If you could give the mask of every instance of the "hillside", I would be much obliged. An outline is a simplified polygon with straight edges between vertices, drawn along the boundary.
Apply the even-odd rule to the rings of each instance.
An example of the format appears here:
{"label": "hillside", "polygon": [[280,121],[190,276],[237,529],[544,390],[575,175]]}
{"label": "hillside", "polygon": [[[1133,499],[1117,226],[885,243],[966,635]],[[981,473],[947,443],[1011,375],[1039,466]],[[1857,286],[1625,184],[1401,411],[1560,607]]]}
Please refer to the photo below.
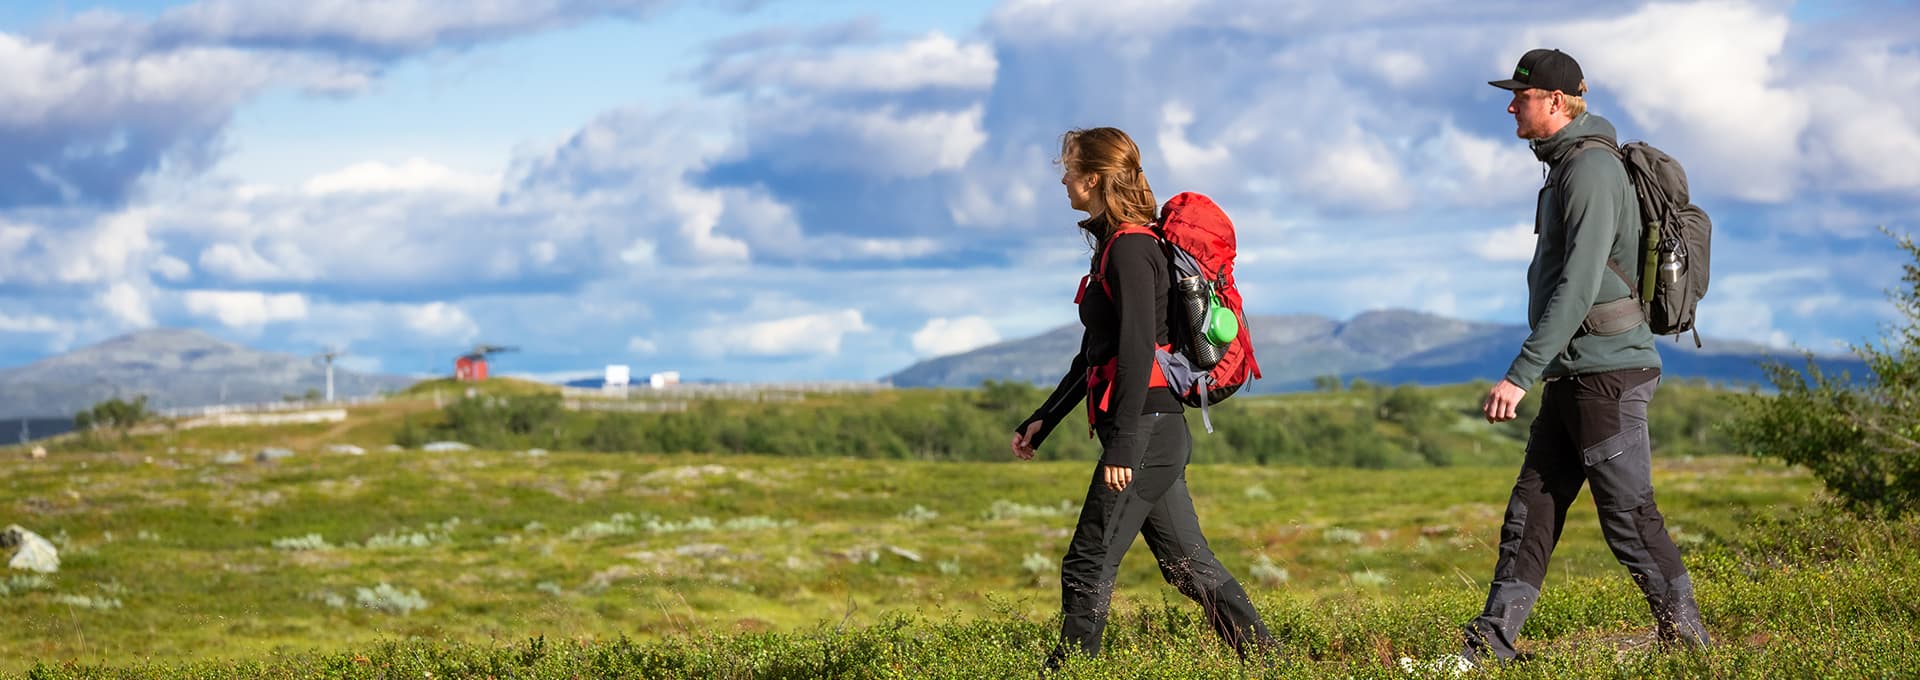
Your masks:
{"label": "hillside", "polygon": [[[325,366],[312,358],[258,351],[193,330],[153,329],[122,336],[19,367],[0,370],[0,420],[34,417],[67,417],[102,400],[147,395],[152,408],[170,408],[222,403],[266,402],[325,388]],[[401,389],[414,382],[412,378],[361,374],[335,366],[335,396],[345,398]]]}
{"label": "hillside", "polygon": [[[1329,375],[1393,384],[1410,383],[1433,385],[1496,379],[1504,373],[1527,333],[1525,326],[1466,321],[1406,310],[1369,311],[1344,322],[1315,315],[1250,316],[1249,324],[1264,377],[1254,388],[1263,392],[1307,389],[1315,377]],[[974,387],[987,380],[1015,380],[1049,385],[1057,381],[1079,346],[1080,325],[1070,324],[1032,337],[1010,340],[964,353],[922,361],[882,379],[900,387]],[[1724,384],[1763,383],[1762,359],[1783,354],[1751,343],[1703,338],[1704,347],[1696,349],[1689,337],[1680,342],[1665,337],[1658,342],[1667,378],[1689,378]],[[1862,373],[1865,366],[1852,357],[1822,357],[1822,366]]]}

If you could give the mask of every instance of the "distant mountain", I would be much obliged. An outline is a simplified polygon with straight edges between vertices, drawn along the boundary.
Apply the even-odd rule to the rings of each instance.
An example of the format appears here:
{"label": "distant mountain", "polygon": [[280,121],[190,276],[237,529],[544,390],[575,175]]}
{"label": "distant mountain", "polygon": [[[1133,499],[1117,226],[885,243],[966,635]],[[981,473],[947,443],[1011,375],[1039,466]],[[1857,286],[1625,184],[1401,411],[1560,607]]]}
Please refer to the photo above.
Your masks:
{"label": "distant mountain", "polygon": [[[0,370],[0,421],[30,417],[67,417],[102,400],[147,395],[152,408],[164,408],[271,401],[325,388],[325,367],[313,358],[258,351],[193,330],[153,329],[126,335],[20,367]],[[335,396],[348,397],[401,389],[416,381],[412,378],[360,374],[335,366]]]}
{"label": "distant mountain", "polygon": [[[1503,375],[1528,332],[1524,326],[1458,320],[1404,309],[1367,312],[1345,322],[1314,315],[1253,316],[1248,319],[1264,379],[1255,384],[1258,391],[1291,391],[1309,388],[1314,377],[1328,375],[1386,383],[1451,384],[1479,379],[1494,380]],[[986,380],[1021,380],[1050,386],[1062,376],[1079,344],[1081,328],[1075,323],[1028,338],[1007,341],[968,352],[923,361],[882,379],[900,387],[973,387]],[[1699,378],[1721,383],[1758,384],[1766,380],[1760,361],[1769,356],[1795,358],[1793,353],[1774,351],[1753,343],[1703,338],[1705,347],[1696,349],[1689,335],[1679,342],[1663,337],[1658,343],[1666,377]],[[1864,375],[1864,364],[1852,356],[1821,358],[1822,366]]]}

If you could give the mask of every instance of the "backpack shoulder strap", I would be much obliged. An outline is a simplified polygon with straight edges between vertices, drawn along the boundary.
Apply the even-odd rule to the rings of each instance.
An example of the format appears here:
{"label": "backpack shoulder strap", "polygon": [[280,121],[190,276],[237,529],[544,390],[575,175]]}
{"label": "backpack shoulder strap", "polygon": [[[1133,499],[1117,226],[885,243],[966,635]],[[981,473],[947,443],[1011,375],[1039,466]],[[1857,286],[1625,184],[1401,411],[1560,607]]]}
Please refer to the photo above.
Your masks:
{"label": "backpack shoulder strap", "polygon": [[1566,168],[1576,156],[1590,149],[1603,149],[1616,158],[1624,161],[1624,156],[1619,147],[1603,137],[1589,136],[1580,139],[1564,156],[1549,174],[1548,183],[1556,186],[1566,171]]}
{"label": "backpack shoulder strap", "polygon": [[[1624,154],[1618,146],[1605,138],[1591,136],[1583,138],[1577,142],[1550,174],[1548,181],[1548,185],[1558,185],[1566,171],[1565,169],[1577,155],[1591,149],[1603,149],[1616,158],[1621,160],[1625,169]],[[1629,288],[1631,297],[1639,301],[1639,288],[1631,277],[1627,276],[1622,268],[1608,256],[1607,261],[1608,268]],[[1632,186],[1632,178],[1629,176],[1629,185]]]}
{"label": "backpack shoulder strap", "polygon": [[1105,273],[1109,254],[1115,242],[1121,236],[1129,234],[1144,234],[1153,236],[1158,240],[1158,233],[1149,227],[1138,225],[1126,225],[1122,229],[1116,230],[1102,247],[1098,267],[1093,276],[1100,280],[1105,288]]}

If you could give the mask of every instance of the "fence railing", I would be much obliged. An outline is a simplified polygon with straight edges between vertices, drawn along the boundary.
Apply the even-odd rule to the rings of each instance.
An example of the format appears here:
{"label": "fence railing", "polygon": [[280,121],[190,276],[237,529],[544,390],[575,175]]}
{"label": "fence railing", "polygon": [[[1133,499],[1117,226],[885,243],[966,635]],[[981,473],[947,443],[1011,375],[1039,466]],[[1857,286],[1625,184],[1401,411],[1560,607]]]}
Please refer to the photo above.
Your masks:
{"label": "fence railing", "polygon": [[153,412],[160,417],[170,419],[200,418],[231,414],[273,413],[347,407],[378,403],[387,400],[387,395],[370,395],[357,397],[339,398],[332,401],[316,400],[279,401],[235,404],[223,404],[157,409]]}

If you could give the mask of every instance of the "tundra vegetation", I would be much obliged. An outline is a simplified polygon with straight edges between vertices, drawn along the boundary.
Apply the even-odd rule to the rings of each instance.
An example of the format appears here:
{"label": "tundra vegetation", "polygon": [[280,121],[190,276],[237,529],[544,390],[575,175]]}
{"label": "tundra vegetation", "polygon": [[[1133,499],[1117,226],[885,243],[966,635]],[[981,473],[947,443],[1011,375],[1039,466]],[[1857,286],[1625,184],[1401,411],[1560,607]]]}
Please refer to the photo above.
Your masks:
{"label": "tundra vegetation", "polygon": [[[1067,424],[1031,464],[1006,460],[1008,431],[1040,395],[1024,384],[689,403],[651,413],[572,411],[551,388],[498,380],[465,397],[466,386],[431,382],[330,425],[178,430],[142,422],[111,438],[82,432],[54,443],[46,460],[10,454],[0,464],[0,513],[52,540],[61,549],[61,571],[0,578],[0,672],[39,678],[351,677],[974,678],[1031,676],[1057,630],[1057,561],[1092,471],[1093,446]],[[1655,646],[1644,602],[1604,547],[1590,502],[1575,503],[1543,597],[1525,632],[1530,661],[1476,671],[1474,677],[1907,677],[1920,666],[1920,513],[1915,513],[1920,273],[1911,265],[1893,299],[1905,323],[1858,350],[1872,375],[1831,376],[1810,359],[1775,365],[1769,390],[1672,383],[1654,401],[1655,484],[1718,646],[1700,653]],[[1245,665],[1214,640],[1198,610],[1166,586],[1141,545],[1122,567],[1105,657],[1072,661],[1059,678],[1424,677],[1398,659],[1430,660],[1457,650],[1460,625],[1481,607],[1502,511],[1524,438],[1524,424],[1489,425],[1474,416],[1483,384],[1430,388],[1346,384],[1329,377],[1313,393],[1238,397],[1214,410],[1218,434],[1200,435],[1189,481],[1215,550],[1245,583],[1285,650]],[[295,452],[286,458],[246,456],[267,446]],[[329,453],[330,444],[357,444],[366,455]],[[475,450],[422,449],[451,438]]]}

